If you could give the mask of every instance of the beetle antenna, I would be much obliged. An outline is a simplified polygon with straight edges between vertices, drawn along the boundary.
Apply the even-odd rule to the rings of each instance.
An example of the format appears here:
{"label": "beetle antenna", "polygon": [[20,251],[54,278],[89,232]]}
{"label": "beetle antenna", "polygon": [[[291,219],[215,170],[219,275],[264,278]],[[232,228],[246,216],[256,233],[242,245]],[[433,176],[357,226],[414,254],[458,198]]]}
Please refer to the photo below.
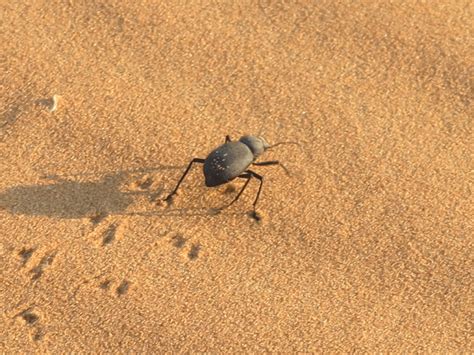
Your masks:
{"label": "beetle antenna", "polygon": [[280,145],[293,144],[297,145],[301,147],[301,144],[297,142],[293,141],[286,141],[284,142],[279,142],[272,145],[271,144],[269,148],[266,149],[270,149]]}
{"label": "beetle antenna", "polygon": [[291,141],[287,141],[283,142],[279,142],[269,146],[266,150],[273,148],[280,145],[296,145],[309,157],[312,161],[312,157],[310,153],[305,149],[303,147],[299,142]]}

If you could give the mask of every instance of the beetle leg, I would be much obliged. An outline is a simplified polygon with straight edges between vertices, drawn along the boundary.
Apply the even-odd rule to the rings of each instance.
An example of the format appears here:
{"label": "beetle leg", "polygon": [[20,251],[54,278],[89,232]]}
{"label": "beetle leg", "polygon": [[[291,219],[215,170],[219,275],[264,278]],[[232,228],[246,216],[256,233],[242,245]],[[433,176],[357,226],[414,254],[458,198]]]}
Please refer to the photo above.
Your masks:
{"label": "beetle leg", "polygon": [[260,180],[260,184],[259,189],[256,196],[255,200],[253,204],[254,208],[254,212],[255,212],[256,206],[257,203],[262,189],[263,183],[263,176],[260,175],[250,170],[245,171],[250,174],[251,174],[251,176]]}
{"label": "beetle leg", "polygon": [[174,194],[176,194],[177,191],[180,185],[191,168],[194,162],[195,163],[199,163],[203,164],[205,161],[205,159],[198,158],[194,158],[189,164],[185,171],[178,182],[174,190],[169,194],[165,200],[168,201],[170,201]]}
{"label": "beetle leg", "polygon": [[288,170],[282,163],[277,160],[274,160],[272,161],[256,162],[252,165],[261,166],[277,165],[281,166],[288,176],[291,176]]}
{"label": "beetle leg", "polygon": [[247,179],[246,181],[239,192],[233,200],[227,205],[224,208],[231,206],[233,203],[237,201],[247,186],[252,176],[251,174],[247,173],[237,176],[240,178],[244,178]]}
{"label": "beetle leg", "polygon": [[228,134],[227,136],[226,134],[225,143],[231,142],[231,138]]}
{"label": "beetle leg", "polygon": [[244,191],[251,179],[253,177],[259,180],[260,182],[259,190],[258,191],[255,199],[253,203],[254,209],[254,210],[253,214],[257,217],[255,210],[262,188],[263,184],[263,176],[260,175],[248,169],[245,173],[238,176],[239,178],[243,178],[247,179],[243,186],[233,201],[226,206],[224,208],[228,207],[238,200],[241,195]]}

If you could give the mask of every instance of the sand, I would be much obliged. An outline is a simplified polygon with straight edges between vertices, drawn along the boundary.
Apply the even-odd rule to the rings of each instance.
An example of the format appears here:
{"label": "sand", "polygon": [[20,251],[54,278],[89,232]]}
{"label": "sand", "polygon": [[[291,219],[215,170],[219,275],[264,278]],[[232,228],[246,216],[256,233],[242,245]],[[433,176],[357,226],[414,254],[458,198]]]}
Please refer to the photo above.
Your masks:
{"label": "sand", "polygon": [[[265,352],[473,352],[472,145],[473,3],[469,1],[246,1],[189,1],[37,1],[3,1],[0,6],[0,263],[0,353],[8,352]],[[260,222],[248,216],[259,184],[253,180],[238,203],[216,215],[212,210],[232,200],[243,181],[212,189],[204,187],[201,168],[194,167],[171,206],[162,202],[193,157],[203,158],[229,134],[234,139],[244,134],[262,134],[269,142],[298,141],[301,145],[283,145],[265,153],[261,160],[280,159],[291,173],[290,177],[279,167],[252,167],[265,178],[259,206]]]}

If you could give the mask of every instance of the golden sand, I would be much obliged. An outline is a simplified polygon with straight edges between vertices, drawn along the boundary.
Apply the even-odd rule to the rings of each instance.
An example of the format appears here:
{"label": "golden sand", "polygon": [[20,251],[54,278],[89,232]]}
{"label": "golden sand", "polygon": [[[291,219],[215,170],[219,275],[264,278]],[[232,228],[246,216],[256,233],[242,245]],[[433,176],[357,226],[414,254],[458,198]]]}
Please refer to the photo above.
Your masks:
{"label": "golden sand", "polygon": [[[0,307],[0,352],[176,352],[193,351],[230,352],[295,351],[344,352],[472,352],[473,269],[472,228],[472,151],[473,3],[469,1],[256,1],[193,1],[185,5],[178,1],[3,1],[0,5]],[[262,216],[260,223],[247,216],[259,184],[254,180],[238,203],[219,214],[211,213],[236,195],[225,186],[208,190],[199,167],[191,172],[171,207],[159,201],[171,191],[191,158],[203,157],[229,134],[234,138],[246,133],[261,133],[269,142],[298,141],[302,146],[279,146],[261,158],[281,160],[292,173],[289,177],[279,167],[254,167],[265,179],[258,210]],[[231,183],[236,191],[243,182]]]}

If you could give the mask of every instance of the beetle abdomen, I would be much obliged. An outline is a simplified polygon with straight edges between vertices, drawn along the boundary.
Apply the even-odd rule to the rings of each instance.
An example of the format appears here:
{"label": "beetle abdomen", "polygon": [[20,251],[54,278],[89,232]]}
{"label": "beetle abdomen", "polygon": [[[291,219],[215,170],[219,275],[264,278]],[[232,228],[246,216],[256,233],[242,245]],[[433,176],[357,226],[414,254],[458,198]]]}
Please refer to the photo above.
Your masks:
{"label": "beetle abdomen", "polygon": [[227,182],[233,179],[245,171],[252,162],[254,157],[250,149],[244,144],[240,142],[231,142],[224,144],[212,151],[205,160],[204,167],[205,183],[207,187],[217,186]]}

